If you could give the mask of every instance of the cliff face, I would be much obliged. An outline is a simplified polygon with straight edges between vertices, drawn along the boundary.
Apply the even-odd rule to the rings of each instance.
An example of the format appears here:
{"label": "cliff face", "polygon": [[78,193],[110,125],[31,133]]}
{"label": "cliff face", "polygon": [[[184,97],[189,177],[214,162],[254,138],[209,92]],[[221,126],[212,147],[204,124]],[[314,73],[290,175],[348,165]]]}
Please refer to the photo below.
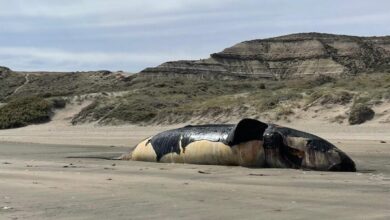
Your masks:
{"label": "cliff face", "polygon": [[275,79],[296,78],[312,75],[326,75],[336,77],[344,75],[352,75],[362,72],[381,71],[390,69],[390,37],[361,37],[314,33],[306,33],[302,34],[295,34],[272,38],[267,39],[247,41],[237,44],[218,53],[211,54],[210,58],[197,61],[177,61],[164,63],[154,68],[147,68],[141,72],[141,75],[147,76],[180,75],[186,74],[191,76],[200,77],[240,77],[271,78]]}

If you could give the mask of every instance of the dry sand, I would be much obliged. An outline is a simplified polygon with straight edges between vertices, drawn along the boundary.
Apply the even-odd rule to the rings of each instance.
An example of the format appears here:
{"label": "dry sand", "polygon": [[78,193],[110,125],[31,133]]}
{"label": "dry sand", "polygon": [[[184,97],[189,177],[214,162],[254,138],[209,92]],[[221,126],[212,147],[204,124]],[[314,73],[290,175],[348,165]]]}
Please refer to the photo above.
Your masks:
{"label": "dry sand", "polygon": [[287,169],[252,169],[240,167],[170,164],[94,159],[66,158],[70,156],[115,156],[127,151],[140,140],[168,127],[140,127],[134,126],[100,127],[92,125],[72,126],[65,122],[70,111],[59,114],[53,122],[47,124],[0,131],[0,219],[390,219],[390,124],[370,124],[359,126],[311,123],[297,123],[289,126],[314,133],[328,139],[350,155],[358,165],[359,173],[318,172]]}

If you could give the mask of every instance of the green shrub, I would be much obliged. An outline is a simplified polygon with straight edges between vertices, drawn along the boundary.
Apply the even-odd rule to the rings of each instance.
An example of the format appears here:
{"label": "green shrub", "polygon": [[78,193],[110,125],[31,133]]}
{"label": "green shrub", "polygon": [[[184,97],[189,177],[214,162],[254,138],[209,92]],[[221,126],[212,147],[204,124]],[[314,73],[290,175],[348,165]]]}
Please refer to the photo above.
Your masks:
{"label": "green shrub", "polygon": [[276,108],[280,101],[278,97],[272,96],[268,97],[266,97],[258,100],[256,104],[256,106],[259,111],[263,111],[270,110]]}
{"label": "green shrub", "polygon": [[326,94],[324,95],[322,101],[321,99],[321,103],[322,105],[327,104],[337,104],[344,105],[348,103],[352,100],[353,96],[354,95],[350,93],[345,91],[338,91],[338,92]]}
{"label": "green shrub", "polygon": [[117,119],[122,121],[126,121],[132,123],[136,123],[147,122],[149,121],[157,115],[157,109],[152,106],[153,105],[149,105],[146,103],[142,103],[142,101],[138,102],[140,103],[134,103],[136,102],[129,104],[121,105],[113,111],[110,115],[111,118]]}
{"label": "green shrub", "polygon": [[52,106],[49,102],[41,98],[37,97],[27,97],[25,98],[19,98],[11,101],[4,106],[0,108],[0,129],[4,129],[20,127],[35,123],[41,123],[46,122],[50,120],[51,110]]}
{"label": "green shrub", "polygon": [[259,85],[259,89],[266,89],[266,87],[264,83],[260,83]]}
{"label": "green shrub", "polygon": [[287,120],[287,117],[294,114],[294,111],[292,110],[292,106],[281,106],[276,110],[275,119],[278,120],[283,119]]}
{"label": "green shrub", "polygon": [[65,99],[59,98],[55,98],[51,100],[52,106],[52,107],[57,109],[61,109],[66,107],[67,101]]}
{"label": "green shrub", "polygon": [[371,108],[366,105],[362,104],[358,104],[354,106],[351,109],[348,121],[350,125],[362,124],[368,120],[370,120],[374,117],[375,113]]}
{"label": "green shrub", "polygon": [[299,79],[294,79],[286,81],[286,86],[290,88],[306,89],[310,89],[319,87],[324,85],[327,84],[335,82],[335,79],[331,77],[323,75],[318,75],[320,76],[316,76]]}
{"label": "green shrub", "polygon": [[92,103],[85,107],[77,114],[73,117],[71,123],[74,125],[78,124],[80,122],[86,122],[89,120],[86,118],[92,118],[93,120],[97,120],[98,118],[93,117],[95,110],[99,105],[101,103],[95,100]]}

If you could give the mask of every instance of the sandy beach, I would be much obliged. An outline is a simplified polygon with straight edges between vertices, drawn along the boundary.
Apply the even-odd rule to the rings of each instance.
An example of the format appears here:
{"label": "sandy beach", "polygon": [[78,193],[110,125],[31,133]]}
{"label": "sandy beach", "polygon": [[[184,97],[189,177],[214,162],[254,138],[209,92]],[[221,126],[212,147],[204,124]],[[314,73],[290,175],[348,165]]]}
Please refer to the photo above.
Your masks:
{"label": "sandy beach", "polygon": [[132,126],[102,127],[90,125],[80,126],[72,126],[54,121],[47,124],[30,126],[23,128],[0,131],[0,219],[238,219],[390,219],[390,129],[382,124],[355,126],[330,125],[316,126],[308,124],[297,124],[289,126],[315,133],[329,140],[347,153],[356,161],[359,172],[353,173],[319,172],[288,169],[252,169],[241,167],[214,166],[183,164],[169,164],[68,157],[104,156],[111,157],[128,151],[140,140],[161,131],[176,126],[162,127],[144,127]]}

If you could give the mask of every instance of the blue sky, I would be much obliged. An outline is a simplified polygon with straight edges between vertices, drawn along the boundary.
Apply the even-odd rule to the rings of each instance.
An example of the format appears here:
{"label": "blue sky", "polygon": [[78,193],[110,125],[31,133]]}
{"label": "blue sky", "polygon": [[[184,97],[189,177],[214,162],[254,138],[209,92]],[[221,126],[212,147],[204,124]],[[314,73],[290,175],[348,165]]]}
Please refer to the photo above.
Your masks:
{"label": "blue sky", "polygon": [[366,36],[390,35],[390,1],[384,0],[262,0],[105,0],[0,0],[0,66],[6,66],[12,69],[34,71],[40,70],[63,71],[74,71],[107,69],[112,71],[121,70],[133,72],[171,60],[208,58],[210,53],[216,52],[245,40],[263,38],[298,32],[322,32]]}

